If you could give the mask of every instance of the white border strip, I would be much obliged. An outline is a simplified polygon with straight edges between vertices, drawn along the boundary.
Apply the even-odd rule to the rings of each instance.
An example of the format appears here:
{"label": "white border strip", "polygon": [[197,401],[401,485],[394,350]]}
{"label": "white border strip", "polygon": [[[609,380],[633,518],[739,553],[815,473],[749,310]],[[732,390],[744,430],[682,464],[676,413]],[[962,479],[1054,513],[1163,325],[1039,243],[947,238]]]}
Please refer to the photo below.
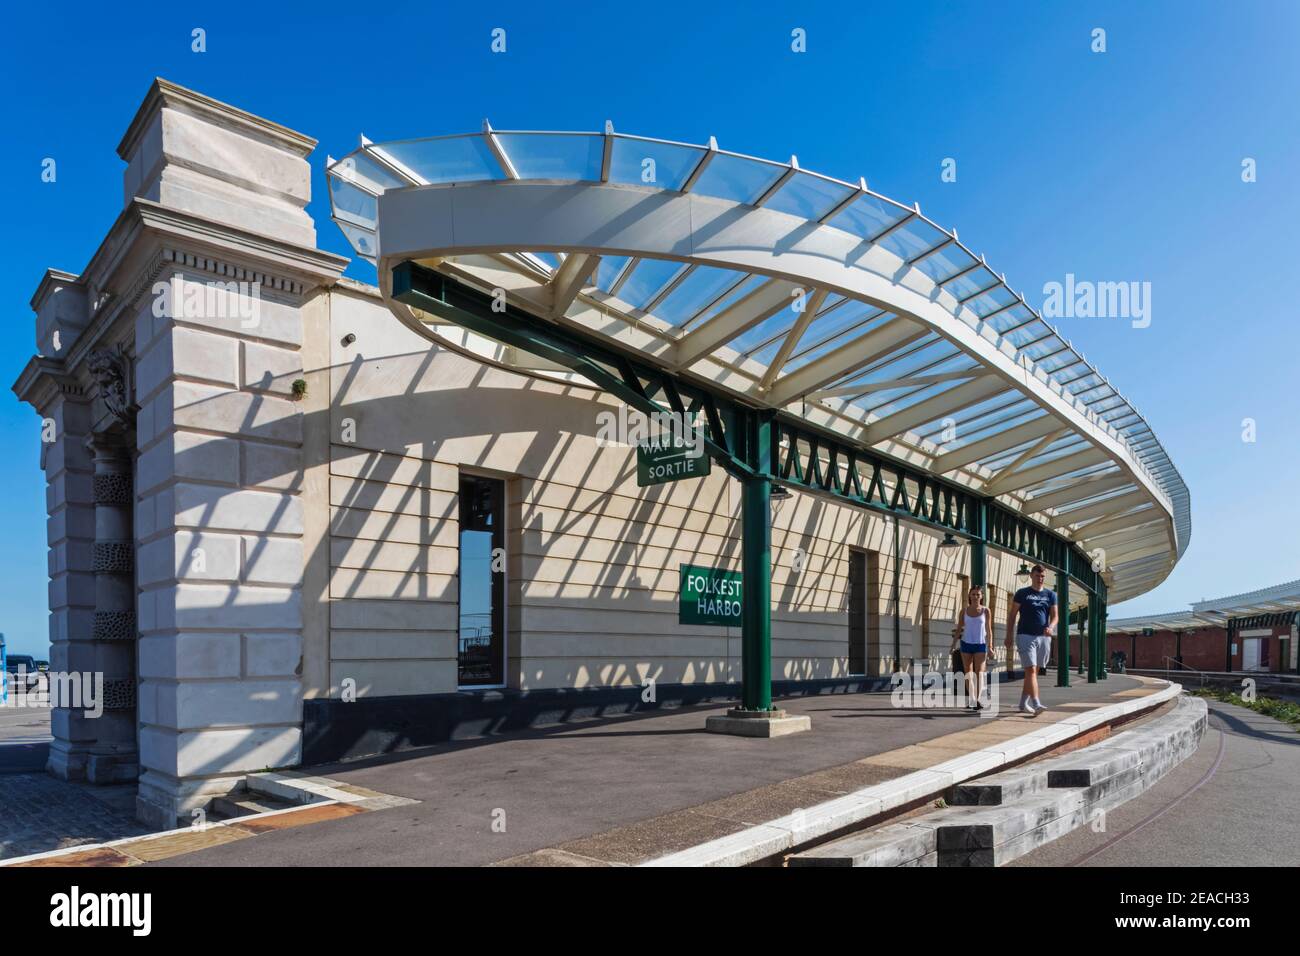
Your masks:
{"label": "white border strip", "polygon": [[988,774],[993,770],[1045,750],[1096,727],[1174,699],[1182,693],[1182,685],[1155,680],[1168,685],[1151,694],[1097,708],[988,747],[855,792],[694,847],[639,864],[645,867],[729,867],[743,866],[798,847],[817,838],[911,802],[940,793],[955,784]]}

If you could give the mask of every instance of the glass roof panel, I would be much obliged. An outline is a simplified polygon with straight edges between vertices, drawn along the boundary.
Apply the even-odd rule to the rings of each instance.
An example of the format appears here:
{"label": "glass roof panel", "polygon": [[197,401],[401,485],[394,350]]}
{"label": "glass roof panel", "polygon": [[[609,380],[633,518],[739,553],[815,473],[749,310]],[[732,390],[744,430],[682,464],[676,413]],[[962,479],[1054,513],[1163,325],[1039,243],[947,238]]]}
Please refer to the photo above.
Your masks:
{"label": "glass roof panel", "polygon": [[711,304],[702,312],[686,321],[682,327],[693,327],[699,325],[712,318],[725,309],[749,294],[769,280],[765,276],[749,275],[746,279],[737,285],[720,298]]}
{"label": "glass roof panel", "polygon": [[921,219],[915,218],[891,232],[880,241],[879,245],[889,250],[906,261],[934,247],[948,236],[940,230]]}
{"label": "glass roof panel", "polygon": [[598,288],[607,293],[626,265],[629,257],[625,256],[607,256],[601,258],[596,270],[595,283]]}
{"label": "glass roof panel", "polygon": [[729,344],[738,352],[743,354],[763,344],[769,337],[787,332],[792,328],[800,313],[796,313],[792,305],[787,306],[735,338]]}
{"label": "glass roof panel", "polygon": [[[745,356],[766,364],[773,361],[785,340],[785,334],[791,329],[784,329],[774,333],[747,351]],[[811,343],[812,339],[812,329],[833,321],[829,315],[838,311],[847,301],[844,297],[831,293],[823,303],[822,307],[809,324],[800,340],[801,344]]]}
{"label": "glass roof panel", "polygon": [[1092,371],[1078,379],[1063,386],[1073,396],[1078,396],[1090,390],[1098,387],[1103,381],[1101,377],[1095,371]]}
{"label": "glass roof panel", "polygon": [[869,193],[865,193],[830,220],[828,224],[866,239],[879,234],[910,214],[911,210],[897,206]]}
{"label": "glass roof panel", "polygon": [[864,335],[883,326],[896,317],[890,312],[881,312],[868,318],[859,325],[848,326],[844,331],[821,338],[817,343],[790,358],[783,369],[783,373],[788,373],[833,351],[847,343],[850,335],[855,336]]}
{"label": "glass roof panel", "polygon": [[497,139],[521,179],[554,179],[599,180],[603,156],[604,136],[584,134],[523,134],[497,133]]}
{"label": "glass roof panel", "polygon": [[635,267],[620,289],[618,297],[635,308],[643,308],[649,300],[683,268],[684,264],[676,261],[656,259],[642,259]]}
{"label": "glass roof panel", "polygon": [[773,163],[719,152],[710,162],[692,188],[692,192],[742,203],[752,203],[762,196],[788,167]]}
{"label": "glass roof panel", "polygon": [[977,316],[981,318],[1017,302],[1017,296],[1008,288],[1004,285],[1000,285],[985,293],[969,299],[963,303],[966,308],[970,308]]}
{"label": "glass roof panel", "polygon": [[336,220],[337,224],[357,253],[373,262],[377,249],[376,237],[373,231],[363,229],[340,220]]}
{"label": "glass roof panel", "polygon": [[373,230],[376,226],[377,210],[377,201],[375,197],[339,177],[330,177],[330,184],[332,208],[335,215],[342,215],[350,222]]}
{"label": "glass roof panel", "polygon": [[1019,302],[987,320],[992,328],[1000,334],[1004,334],[1013,329],[1023,326],[1028,321],[1034,318],[1033,312],[1026,304]]}
{"label": "glass roof panel", "polygon": [[914,264],[917,269],[938,283],[967,269],[974,265],[976,260],[957,244],[954,243]]}
{"label": "glass roof panel", "polygon": [[996,428],[1002,421],[1025,415],[1034,409],[1024,406],[1016,397],[997,396],[993,403],[981,403],[972,414],[968,408],[951,417],[955,420],[956,435],[951,441],[945,441],[939,437],[946,427],[942,424],[931,427],[914,429],[923,438],[934,441],[946,448],[951,448],[969,441],[986,429],[1001,430]]}
{"label": "glass roof panel", "polygon": [[373,192],[382,192],[390,188],[398,188],[412,184],[407,180],[402,178],[361,149],[350,154],[328,169],[330,176],[341,176],[355,181],[363,187]]}
{"label": "glass roof panel", "polygon": [[818,220],[855,191],[853,187],[838,183],[804,172],[797,172],[764,204],[766,208],[812,220]]}
{"label": "glass roof panel", "polygon": [[811,324],[794,357],[800,357],[805,352],[823,345],[851,330],[856,332],[867,327],[864,323],[887,313],[869,304],[856,300],[849,300],[831,310],[825,309]]}
{"label": "glass roof panel", "polygon": [[[877,420],[887,418],[892,415],[951,390],[956,385],[951,382],[939,382],[909,391],[898,389],[889,389],[869,393],[854,402],[855,406],[865,409]],[[908,430],[915,431],[920,429],[913,428]]]}
{"label": "glass roof panel", "polygon": [[956,439],[945,446],[950,450],[1032,421],[1040,415],[1041,411],[1037,406],[1021,407],[1022,403],[1016,402],[1018,409],[1008,412],[1005,408],[999,412],[980,416],[979,420],[958,426]]}
{"label": "glass roof panel", "polygon": [[1063,352],[1061,350],[1065,343],[1062,341],[1043,358],[1038,360],[1038,365],[1050,378],[1055,373],[1079,364],[1080,359],[1067,346]]}
{"label": "glass roof panel", "polygon": [[[1034,321],[1014,329],[1006,334],[1004,338],[1019,350],[1050,333],[1050,329],[1040,320],[1035,319]],[[1046,354],[1046,351],[1041,350],[1036,354]],[[1047,342],[1040,342],[1044,346]]]}
{"label": "glass roof panel", "polygon": [[701,148],[620,136],[616,136],[612,146],[609,178],[611,182],[652,186],[678,191],[706,152]]}
{"label": "glass roof panel", "polygon": [[482,135],[475,134],[448,138],[408,140],[385,143],[378,147],[384,156],[391,158],[427,182],[475,181],[504,178],[504,174]]}
{"label": "glass roof panel", "polygon": [[554,253],[548,252],[530,252],[529,255],[536,259],[541,261],[547,268],[553,272],[560,266],[560,257]]}
{"label": "glass roof panel", "polygon": [[987,289],[999,281],[997,276],[985,266],[981,266],[956,279],[941,283],[951,294],[960,299],[967,298],[982,290]]}
{"label": "glass roof panel", "polygon": [[704,266],[699,266],[655,307],[654,315],[672,325],[680,325],[704,308],[733,285],[744,278],[744,274],[726,269]]}

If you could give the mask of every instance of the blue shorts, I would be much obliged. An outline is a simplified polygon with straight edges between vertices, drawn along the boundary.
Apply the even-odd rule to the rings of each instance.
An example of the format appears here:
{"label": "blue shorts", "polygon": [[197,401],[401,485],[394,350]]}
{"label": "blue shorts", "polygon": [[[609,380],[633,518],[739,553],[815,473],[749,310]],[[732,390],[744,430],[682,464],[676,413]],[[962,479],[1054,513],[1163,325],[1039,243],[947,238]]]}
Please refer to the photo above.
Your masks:
{"label": "blue shorts", "polygon": [[962,641],[960,643],[960,652],[967,654],[980,654],[987,653],[987,645],[982,643],[980,644],[973,644]]}

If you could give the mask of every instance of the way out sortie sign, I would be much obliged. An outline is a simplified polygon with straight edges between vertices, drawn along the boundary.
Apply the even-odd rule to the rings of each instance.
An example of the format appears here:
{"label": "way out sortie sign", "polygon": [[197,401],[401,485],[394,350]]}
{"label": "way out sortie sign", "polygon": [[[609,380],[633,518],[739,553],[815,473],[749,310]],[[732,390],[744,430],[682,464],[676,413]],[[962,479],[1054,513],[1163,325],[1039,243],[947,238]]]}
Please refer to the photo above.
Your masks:
{"label": "way out sortie sign", "polygon": [[698,443],[693,447],[680,443],[646,443],[637,446],[637,479],[639,488],[690,478],[703,477],[710,474],[710,457],[704,453]]}
{"label": "way out sortie sign", "polygon": [[742,574],[737,572],[682,564],[680,568],[679,624],[741,627],[742,607]]}

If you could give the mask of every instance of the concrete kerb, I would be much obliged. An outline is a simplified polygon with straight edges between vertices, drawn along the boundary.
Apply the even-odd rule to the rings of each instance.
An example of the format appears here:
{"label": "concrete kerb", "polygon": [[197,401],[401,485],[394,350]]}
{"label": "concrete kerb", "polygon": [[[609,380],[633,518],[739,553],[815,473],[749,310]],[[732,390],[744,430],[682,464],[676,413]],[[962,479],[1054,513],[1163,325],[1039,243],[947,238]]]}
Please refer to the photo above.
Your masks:
{"label": "concrete kerb", "polygon": [[1182,685],[1168,682],[1166,686],[1148,695],[1099,707],[1017,737],[944,762],[775,819],[700,845],[639,864],[646,867],[744,866],[786,852],[873,817],[923,799],[942,795],[949,787],[1046,750],[1100,726],[1155,707],[1181,695]]}

